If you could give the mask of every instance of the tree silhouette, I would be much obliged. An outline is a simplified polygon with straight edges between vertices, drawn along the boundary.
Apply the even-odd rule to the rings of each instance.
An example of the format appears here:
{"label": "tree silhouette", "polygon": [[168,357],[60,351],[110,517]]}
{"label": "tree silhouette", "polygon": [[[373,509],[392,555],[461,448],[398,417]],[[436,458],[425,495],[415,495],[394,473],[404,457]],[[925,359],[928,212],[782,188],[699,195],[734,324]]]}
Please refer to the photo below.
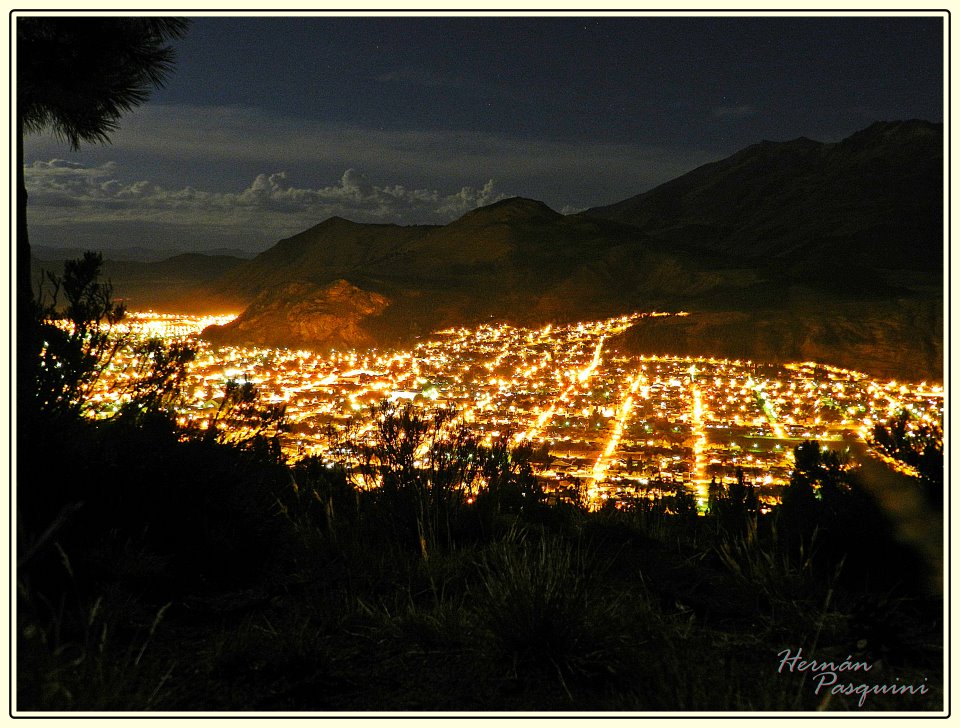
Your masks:
{"label": "tree silhouette", "polygon": [[909,411],[901,410],[898,414],[883,422],[878,422],[874,427],[872,434],[872,444],[875,448],[915,469],[924,491],[935,507],[942,507],[944,466],[943,453],[943,433],[941,425],[913,419]]}
{"label": "tree silhouette", "polygon": [[[43,341],[42,350],[29,358],[29,368],[21,369],[20,376],[34,385],[32,393],[37,407],[47,415],[56,416],[68,413],[79,414],[86,403],[95,384],[121,348],[129,341],[111,333],[124,316],[124,307],[113,303],[111,285],[98,281],[103,257],[89,251],[81,259],[66,262],[63,276],[47,275],[53,287],[52,299],[48,304],[42,286],[37,301],[39,325],[36,329]],[[61,310],[57,305],[57,299],[62,292],[67,304]],[[58,318],[68,323],[66,328],[55,325]],[[21,408],[27,405],[27,401],[21,401]]]}
{"label": "tree silhouette", "polygon": [[22,366],[36,353],[30,325],[37,318],[30,278],[30,250],[27,226],[27,194],[24,175],[24,135],[50,129],[75,150],[83,143],[104,143],[118,127],[118,120],[126,112],[146,101],[152,88],[162,86],[173,67],[174,51],[166,42],[185,33],[188,21],[173,18],[96,17],[18,17],[17,23],[17,265],[18,347]]}

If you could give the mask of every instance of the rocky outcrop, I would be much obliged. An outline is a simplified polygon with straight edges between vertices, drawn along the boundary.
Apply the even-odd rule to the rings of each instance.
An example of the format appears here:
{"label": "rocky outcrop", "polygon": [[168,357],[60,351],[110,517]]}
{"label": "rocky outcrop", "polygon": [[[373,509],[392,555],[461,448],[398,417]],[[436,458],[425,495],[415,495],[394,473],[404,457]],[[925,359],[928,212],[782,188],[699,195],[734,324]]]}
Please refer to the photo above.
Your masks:
{"label": "rocky outcrop", "polygon": [[326,286],[320,286],[307,282],[293,282],[262,292],[238,318],[224,326],[211,326],[204,330],[203,336],[212,342],[262,346],[321,349],[326,348],[354,348],[372,346],[375,340],[368,327],[370,319],[377,317],[389,306],[390,301],[382,295],[361,289],[341,278]]}

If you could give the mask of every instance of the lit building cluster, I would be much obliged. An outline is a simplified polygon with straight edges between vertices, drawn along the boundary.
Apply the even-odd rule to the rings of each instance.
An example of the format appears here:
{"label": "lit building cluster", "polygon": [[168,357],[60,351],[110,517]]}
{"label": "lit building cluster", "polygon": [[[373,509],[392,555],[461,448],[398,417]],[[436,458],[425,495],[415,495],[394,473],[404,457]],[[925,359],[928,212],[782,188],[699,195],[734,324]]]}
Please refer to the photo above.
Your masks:
{"label": "lit building cluster", "polygon": [[[617,336],[644,317],[671,314],[648,313],[536,329],[497,324],[442,330],[409,351],[336,351],[328,353],[228,346],[212,348],[196,336],[205,326],[230,320],[133,312],[124,321],[132,335],[191,341],[197,349],[184,393],[179,422],[204,428],[213,426],[229,380],[249,381],[258,387],[263,404],[284,404],[289,431],[284,434],[284,450],[292,459],[314,454],[330,461],[344,458],[344,451],[333,452],[346,434],[361,439],[372,429],[372,407],[385,399],[426,409],[452,407],[483,443],[505,438],[547,447],[552,460],[538,472],[546,492],[556,499],[579,491],[592,505],[654,496],[686,487],[705,503],[711,482],[728,483],[739,476],[758,489],[761,503],[775,502],[791,471],[793,446],[806,439],[829,440],[863,453],[874,425],[906,409],[915,423],[943,423],[943,389],[939,386],[876,381],[861,373],[813,363],[761,364],[748,361],[666,356],[627,356],[615,350]],[[117,405],[110,397],[133,368],[120,355],[99,394],[105,408]]]}

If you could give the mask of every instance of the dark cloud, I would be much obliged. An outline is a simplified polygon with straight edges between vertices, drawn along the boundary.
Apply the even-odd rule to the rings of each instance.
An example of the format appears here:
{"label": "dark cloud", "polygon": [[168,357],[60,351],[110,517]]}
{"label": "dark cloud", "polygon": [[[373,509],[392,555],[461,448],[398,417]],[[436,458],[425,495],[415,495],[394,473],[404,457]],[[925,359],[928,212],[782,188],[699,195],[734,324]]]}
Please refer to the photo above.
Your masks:
{"label": "dark cloud", "polygon": [[[697,166],[736,151],[735,147],[714,152],[693,146],[680,147],[635,143],[524,138],[497,133],[455,129],[395,130],[343,125],[286,117],[251,108],[156,106],[142,108],[125,119],[110,147],[87,147],[76,157],[90,167],[114,160],[124,162],[125,168],[162,169],[163,174],[151,174],[151,179],[168,187],[192,186],[225,191],[245,184],[264,169],[280,169],[317,188],[349,169],[360,170],[371,179],[403,179],[407,188],[459,189],[465,180],[495,180],[504,192],[539,199],[558,210],[566,205],[580,208],[613,202],[651,188]],[[29,137],[26,148],[28,160],[67,156],[67,151],[48,137]]]}

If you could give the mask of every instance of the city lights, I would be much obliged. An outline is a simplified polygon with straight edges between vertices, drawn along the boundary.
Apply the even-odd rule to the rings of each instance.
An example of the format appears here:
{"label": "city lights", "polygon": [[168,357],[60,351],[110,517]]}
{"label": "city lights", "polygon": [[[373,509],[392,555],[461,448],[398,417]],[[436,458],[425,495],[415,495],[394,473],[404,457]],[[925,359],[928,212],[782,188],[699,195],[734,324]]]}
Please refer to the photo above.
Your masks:
{"label": "city lights", "polygon": [[[119,330],[133,337],[188,341],[198,352],[190,366],[177,422],[210,428],[231,379],[256,384],[263,403],[284,404],[289,430],[282,435],[284,452],[291,460],[314,454],[329,462],[350,456],[334,450],[345,434],[370,437],[372,406],[386,400],[425,409],[452,408],[481,443],[489,445],[501,436],[547,448],[552,460],[539,472],[549,495],[580,491],[590,506],[684,488],[704,501],[710,481],[729,482],[739,470],[764,502],[776,502],[792,468],[792,447],[806,439],[865,447],[874,425],[905,409],[910,415],[908,427],[943,423],[943,388],[925,383],[879,382],[862,373],[810,362],[773,365],[711,357],[632,356],[619,352],[617,336],[647,316],[671,315],[659,312],[532,329],[502,323],[447,329],[407,351],[375,350],[318,352],[233,346],[212,347],[197,336],[207,324],[228,322],[232,317],[196,317],[137,312],[128,315]],[[126,348],[115,360],[95,394],[96,416],[108,416],[121,405],[132,372],[138,371]],[[903,472],[910,470],[887,458]]]}

